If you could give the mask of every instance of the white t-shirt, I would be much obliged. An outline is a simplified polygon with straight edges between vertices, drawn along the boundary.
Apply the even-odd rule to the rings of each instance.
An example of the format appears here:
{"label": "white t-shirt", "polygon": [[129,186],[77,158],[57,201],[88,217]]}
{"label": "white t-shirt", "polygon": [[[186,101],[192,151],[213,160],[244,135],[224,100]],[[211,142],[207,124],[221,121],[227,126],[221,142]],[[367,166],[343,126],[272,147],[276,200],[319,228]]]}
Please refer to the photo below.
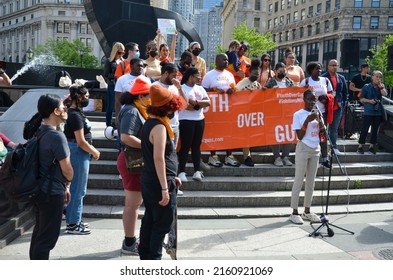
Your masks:
{"label": "white t-shirt", "polygon": [[[308,86],[314,90],[315,94],[316,94],[317,100],[319,96],[326,95],[328,91],[329,92],[332,92],[333,90],[332,86],[328,78],[323,77],[319,77],[319,81],[315,81],[310,77],[301,81],[300,86],[306,86],[306,80],[308,80]],[[317,101],[317,105],[320,111],[323,113],[327,110],[325,110],[325,105],[319,101]]]}
{"label": "white t-shirt", "polygon": [[236,83],[233,74],[226,70],[221,71],[216,69],[212,69],[214,70],[209,71],[204,77],[202,81],[201,86],[205,88],[211,88],[216,87],[219,89],[226,90],[230,88],[231,87],[235,87]]}
{"label": "white t-shirt", "polygon": [[[319,132],[319,124],[317,120],[314,120],[309,123],[308,124],[306,132],[304,136],[300,141],[301,141],[306,145],[311,148],[317,148],[320,143]],[[292,128],[293,131],[300,130],[305,120],[311,112],[308,111],[304,109],[302,109],[294,113],[293,119]]]}
{"label": "white t-shirt", "polygon": [[121,93],[126,92],[130,92],[135,80],[138,76],[134,76],[130,74],[125,74],[118,78],[115,85],[115,92],[119,92]]}
{"label": "white t-shirt", "polygon": [[[183,90],[190,101],[191,100],[195,100],[199,101],[207,97],[208,97],[206,90],[201,86],[198,85],[194,85],[194,87],[190,87],[185,84],[182,85]],[[197,111],[192,109],[190,110],[186,110],[186,109],[179,112],[179,120],[194,120],[196,121],[204,119],[204,115],[202,107],[201,109]]]}
{"label": "white t-shirt", "polygon": [[276,81],[278,87],[281,88],[287,88],[285,80],[283,78],[283,81],[281,82],[277,80]]}
{"label": "white t-shirt", "polygon": [[[176,86],[172,85],[163,84],[159,81],[160,80],[156,81],[152,84],[158,84],[158,85],[167,89],[175,95],[179,96],[179,92]],[[171,127],[178,127],[179,125],[179,112],[177,111],[175,111],[174,116],[171,120],[170,123]]]}

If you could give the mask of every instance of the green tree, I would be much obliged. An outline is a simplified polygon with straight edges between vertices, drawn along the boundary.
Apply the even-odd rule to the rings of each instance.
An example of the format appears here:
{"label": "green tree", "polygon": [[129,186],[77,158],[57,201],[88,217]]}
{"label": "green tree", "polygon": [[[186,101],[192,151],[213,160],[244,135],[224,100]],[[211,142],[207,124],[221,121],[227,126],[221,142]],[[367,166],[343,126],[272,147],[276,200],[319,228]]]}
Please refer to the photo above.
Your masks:
{"label": "green tree", "polygon": [[384,75],[383,79],[384,83],[387,87],[393,87],[393,72],[392,70],[388,71],[387,69],[388,59],[388,47],[392,45],[393,45],[393,35],[389,35],[385,36],[384,41],[381,45],[376,45],[372,48],[370,50],[372,54],[372,56],[367,56],[366,60],[370,65],[373,70],[380,70]]}
{"label": "green tree", "polygon": [[78,39],[76,39],[71,42],[67,40],[61,40],[49,39],[44,45],[40,45],[35,48],[34,51],[35,56],[44,55],[52,58],[51,61],[56,60],[58,65],[71,66],[86,68],[94,68],[98,69],[102,67],[101,66],[98,60],[95,56],[91,54],[91,48],[87,47]]}
{"label": "green tree", "polygon": [[246,21],[245,21],[240,25],[236,26],[233,31],[232,36],[235,40],[247,42],[250,46],[247,53],[247,56],[254,57],[260,57],[261,54],[265,52],[273,49],[277,47],[277,43],[273,41],[270,33],[268,32],[264,34],[257,32],[255,27],[251,29],[248,29]]}

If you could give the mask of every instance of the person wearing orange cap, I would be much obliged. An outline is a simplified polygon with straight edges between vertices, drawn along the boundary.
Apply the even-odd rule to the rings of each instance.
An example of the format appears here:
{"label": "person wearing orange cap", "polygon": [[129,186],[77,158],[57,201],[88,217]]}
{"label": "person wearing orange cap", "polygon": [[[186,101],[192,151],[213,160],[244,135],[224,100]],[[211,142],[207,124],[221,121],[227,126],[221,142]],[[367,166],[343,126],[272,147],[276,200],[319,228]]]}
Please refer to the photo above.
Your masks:
{"label": "person wearing orange cap", "polygon": [[141,225],[140,232],[139,255],[141,260],[158,260],[162,258],[162,246],[165,236],[170,230],[174,216],[174,212],[176,205],[176,189],[181,186],[181,180],[177,177],[177,168],[178,164],[176,150],[173,143],[174,135],[173,131],[170,125],[170,117],[176,111],[180,110],[186,106],[184,99],[179,96],[175,95],[167,89],[156,84],[153,84],[150,89],[151,106],[148,106],[147,111],[150,115],[143,126],[141,137],[141,144],[144,163],[144,167],[141,178],[141,187],[145,210]]}
{"label": "person wearing orange cap", "polygon": [[128,173],[124,151],[125,149],[141,149],[141,132],[144,121],[148,118],[147,107],[150,103],[149,92],[151,85],[150,79],[141,75],[136,78],[130,92],[126,92],[121,95],[120,102],[123,106],[119,113],[118,118],[119,123],[118,130],[121,142],[121,151],[117,159],[117,168],[122,178],[123,187],[125,192],[125,205],[123,211],[123,225],[125,236],[122,244],[121,253],[127,255],[138,255],[138,246],[139,242],[135,233],[136,223],[138,218],[139,208],[142,203],[141,186],[140,179],[141,175]]}

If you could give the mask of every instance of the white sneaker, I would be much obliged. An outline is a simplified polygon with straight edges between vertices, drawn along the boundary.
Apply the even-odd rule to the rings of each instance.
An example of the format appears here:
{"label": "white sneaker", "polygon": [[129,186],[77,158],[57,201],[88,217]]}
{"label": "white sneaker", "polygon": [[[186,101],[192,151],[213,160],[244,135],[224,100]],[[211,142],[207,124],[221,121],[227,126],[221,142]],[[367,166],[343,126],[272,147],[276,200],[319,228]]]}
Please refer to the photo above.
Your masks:
{"label": "white sneaker", "polygon": [[304,223],[302,217],[299,215],[291,214],[289,219],[292,223],[297,224],[302,224]]}
{"label": "white sneaker", "polygon": [[334,154],[338,155],[342,155],[344,154],[337,149],[338,148],[333,148],[334,152]]}
{"label": "white sneaker", "polygon": [[203,177],[204,177],[202,172],[200,171],[196,171],[193,176],[192,179],[197,181],[201,182]]}
{"label": "white sneaker", "polygon": [[311,222],[312,223],[320,223],[321,221],[320,222],[320,217],[314,213],[307,213],[309,214],[304,213],[300,216],[305,220],[307,220]]}
{"label": "white sneaker", "polygon": [[181,172],[178,176],[179,179],[183,182],[187,182],[188,181],[186,177],[186,173],[185,172]]}
{"label": "white sneaker", "polygon": [[220,161],[218,156],[216,155],[212,155],[214,156],[209,156],[208,164],[215,167],[222,167],[223,165]]}
{"label": "white sneaker", "polygon": [[182,190],[178,189],[177,194],[177,196],[183,196],[183,194],[184,194]]}
{"label": "white sneaker", "polygon": [[239,167],[240,165],[239,161],[236,160],[233,155],[229,155],[231,156],[226,156],[225,159],[225,164],[231,166],[235,167]]}
{"label": "white sneaker", "polygon": [[285,165],[284,164],[281,158],[282,157],[277,157],[274,162],[274,165],[277,166],[281,167]]}
{"label": "white sneaker", "polygon": [[284,157],[284,159],[282,161],[285,166],[292,166],[293,164],[289,159],[288,157]]}

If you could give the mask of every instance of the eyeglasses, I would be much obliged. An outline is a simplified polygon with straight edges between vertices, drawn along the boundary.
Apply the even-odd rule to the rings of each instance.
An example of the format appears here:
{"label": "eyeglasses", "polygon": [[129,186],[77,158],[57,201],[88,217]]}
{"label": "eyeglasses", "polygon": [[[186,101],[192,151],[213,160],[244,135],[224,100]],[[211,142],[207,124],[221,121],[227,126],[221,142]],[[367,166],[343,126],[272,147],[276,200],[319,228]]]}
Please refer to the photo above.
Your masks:
{"label": "eyeglasses", "polygon": [[265,59],[262,61],[267,62],[271,62],[271,59]]}
{"label": "eyeglasses", "polygon": [[328,65],[334,67],[338,67],[338,65],[336,64],[334,65]]}
{"label": "eyeglasses", "polygon": [[290,59],[295,59],[295,57],[291,56],[286,57]]}

